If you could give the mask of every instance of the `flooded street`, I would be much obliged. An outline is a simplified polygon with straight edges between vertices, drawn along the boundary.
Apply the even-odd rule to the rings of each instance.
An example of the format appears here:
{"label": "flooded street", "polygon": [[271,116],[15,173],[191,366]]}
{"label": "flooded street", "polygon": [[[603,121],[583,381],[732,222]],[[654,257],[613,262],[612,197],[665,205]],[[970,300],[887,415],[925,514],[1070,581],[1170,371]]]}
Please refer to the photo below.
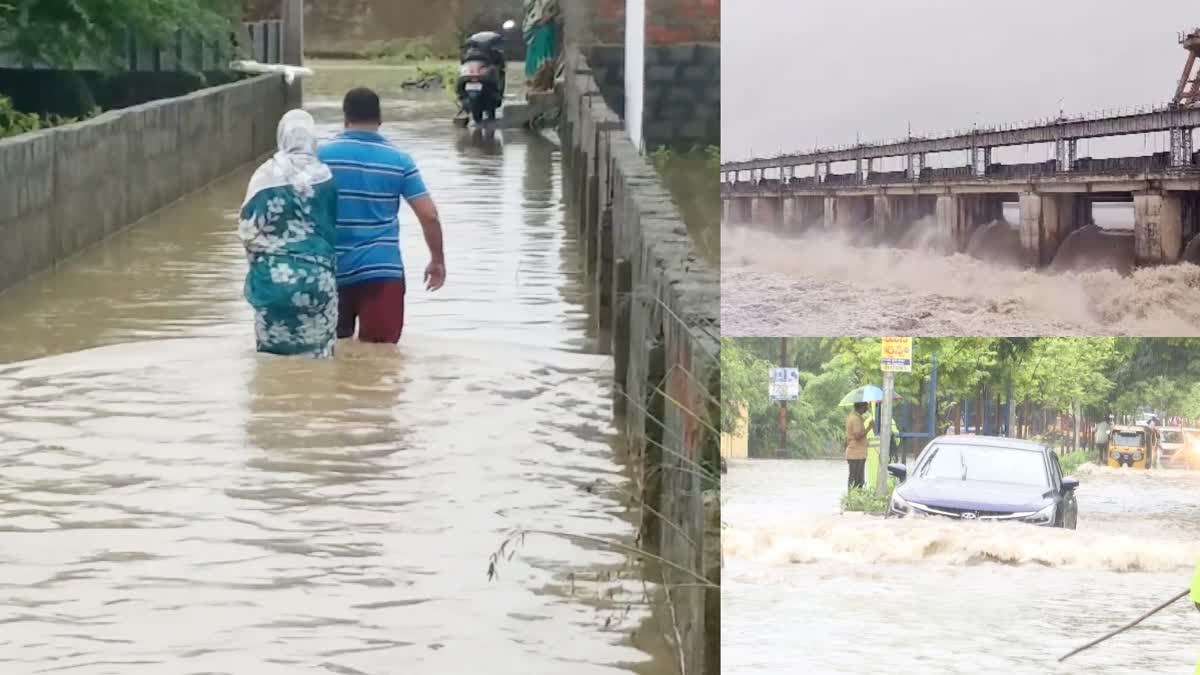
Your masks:
{"label": "flooded street", "polygon": [[[626,557],[553,538],[530,536],[492,582],[486,578],[489,558],[513,528],[552,530],[630,542],[635,530],[618,499],[586,489],[598,480],[625,484],[611,418],[612,358],[596,354],[573,228],[565,224],[558,151],[546,141],[515,130],[485,134],[452,128],[440,92],[386,111],[383,133],[415,157],[440,209],[446,233],[447,285],[432,295],[418,283],[428,257],[416,220],[404,209],[400,232],[409,276],[407,319],[400,348],[339,343],[337,358],[326,362],[255,355],[252,313],[241,296],[246,261],[236,234],[236,215],[251,166],[0,297],[0,559],[5,567],[0,673],[67,672],[82,675],[188,673],[466,673],[577,674],[672,672],[662,660],[642,581],[632,571],[598,583],[595,575],[630,568]],[[309,99],[307,103],[327,137],[340,129],[340,98]]]}
{"label": "flooded street", "polygon": [[1076,271],[1053,275],[989,263],[961,254],[950,256],[924,250],[863,246],[835,235],[817,232],[807,236],[787,239],[752,229],[725,225],[722,229],[722,326],[726,334],[742,336],[798,335],[821,336],[878,335],[882,333],[967,336],[1044,335],[1114,335],[1167,336],[1193,334],[1200,329],[1200,267],[1188,264],[1139,269],[1129,277],[1112,270]]}
{"label": "flooded street", "polygon": [[723,484],[727,501],[724,505],[723,672],[734,674],[769,672],[860,673],[864,672],[945,673],[1187,673],[1196,666],[1200,614],[1184,599],[1129,632],[1060,664],[1057,657],[1123,624],[1188,587],[1200,547],[1200,506],[1193,497],[1200,488],[1200,474],[1172,471],[1136,472],[1086,466],[1079,474],[1079,523],[1076,532],[1024,525],[966,524],[944,520],[890,520],[858,514],[837,515],[839,495],[845,490],[846,468],[843,461],[733,461]]}

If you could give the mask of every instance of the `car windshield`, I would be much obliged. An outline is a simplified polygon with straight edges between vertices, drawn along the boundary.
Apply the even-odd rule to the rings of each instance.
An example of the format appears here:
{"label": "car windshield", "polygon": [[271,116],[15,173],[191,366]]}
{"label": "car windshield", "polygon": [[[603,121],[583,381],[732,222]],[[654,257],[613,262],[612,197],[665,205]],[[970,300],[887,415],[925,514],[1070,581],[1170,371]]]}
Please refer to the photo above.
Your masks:
{"label": "car windshield", "polygon": [[1142,432],[1123,432],[1114,433],[1112,439],[1112,445],[1120,447],[1140,448],[1143,444],[1143,436]]}
{"label": "car windshield", "polygon": [[942,443],[931,448],[916,470],[917,477],[932,479],[967,480],[986,481],[1044,487],[1048,485],[1047,469],[1041,452],[1013,448]]}
{"label": "car windshield", "polygon": [[1161,434],[1161,441],[1165,443],[1179,443],[1183,442],[1183,437],[1181,432],[1176,430],[1164,430]]}

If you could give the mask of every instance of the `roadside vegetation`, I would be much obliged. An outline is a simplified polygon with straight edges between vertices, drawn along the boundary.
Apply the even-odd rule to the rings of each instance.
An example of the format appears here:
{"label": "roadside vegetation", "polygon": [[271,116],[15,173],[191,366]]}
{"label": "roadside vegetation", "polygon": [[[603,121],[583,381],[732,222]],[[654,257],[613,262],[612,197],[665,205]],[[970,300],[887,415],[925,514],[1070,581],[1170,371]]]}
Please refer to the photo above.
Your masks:
{"label": "roadside vegetation", "polygon": [[842,512],[884,513],[887,509],[891,494],[895,487],[895,479],[889,476],[889,487],[888,494],[884,496],[877,495],[874,486],[867,486],[850,488],[846,494],[842,495],[840,503]]}
{"label": "roadside vegetation", "polygon": [[720,150],[718,146],[706,146],[682,152],[665,147],[660,147],[652,153],[652,160],[674,200],[700,253],[710,264],[719,265],[719,241],[720,201],[719,194],[715,187],[719,182]]}
{"label": "roadside vegetation", "polygon": [[228,36],[241,10],[241,0],[175,0],[171,2],[148,2],[144,0],[107,0],[103,2],[51,2],[44,0],[0,0],[0,55],[16,61],[46,65],[59,71],[45,86],[59,90],[58,99],[73,102],[68,108],[87,111],[78,116],[62,116],[39,110],[19,110],[13,102],[11,92],[0,91],[0,138],[70,123],[99,113],[88,79],[66,72],[85,62],[105,70],[120,67],[128,37],[132,33],[150,45],[164,43],[183,27],[199,37],[214,40]]}
{"label": "roadside vegetation", "polygon": [[[978,412],[983,406],[993,410],[992,429],[996,426],[994,411],[1002,404],[1007,385],[1011,382],[1013,403],[1013,436],[1040,440],[1058,451],[1073,471],[1089,459],[1088,447],[1094,423],[1107,415],[1134,416],[1143,405],[1188,419],[1200,418],[1200,338],[1055,337],[1025,338],[921,338],[915,339],[913,373],[896,377],[896,392],[914,408],[908,431],[928,432],[925,411],[933,354],[938,359],[938,395],[936,405],[936,433],[964,433],[983,424]],[[781,348],[786,347],[788,365],[800,370],[800,397],[787,405],[788,451],[795,458],[841,457],[847,408],[837,405],[845,393],[863,384],[881,384],[879,338],[722,338],[722,428],[747,433],[750,456],[773,456],[779,439],[779,403],[770,401],[766,381],[767,369],[780,364]],[[1073,430],[1078,419],[1079,443],[1075,443]],[[910,456],[921,447],[915,444],[908,447]]]}
{"label": "roadside vegetation", "polygon": [[99,114],[98,108],[88,114],[81,117],[67,117],[56,115],[41,115],[34,113],[23,112],[16,109],[9,97],[0,94],[0,139],[21,134],[73,123]]}
{"label": "roadside vegetation", "polygon": [[1059,459],[1064,476],[1070,476],[1077,472],[1081,467],[1087,464],[1093,463],[1096,453],[1084,450],[1061,454]]}

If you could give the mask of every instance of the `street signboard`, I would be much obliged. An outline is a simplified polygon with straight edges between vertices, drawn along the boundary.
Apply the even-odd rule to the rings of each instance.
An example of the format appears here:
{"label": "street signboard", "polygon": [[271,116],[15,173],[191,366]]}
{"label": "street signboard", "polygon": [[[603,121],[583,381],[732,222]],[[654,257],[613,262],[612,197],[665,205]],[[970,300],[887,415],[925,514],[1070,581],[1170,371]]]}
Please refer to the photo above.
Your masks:
{"label": "street signboard", "polygon": [[791,401],[798,400],[799,394],[799,380],[797,368],[769,368],[769,389],[771,401]]}
{"label": "street signboard", "polygon": [[886,372],[901,372],[908,373],[912,372],[912,357],[913,343],[911,337],[883,337],[881,347],[881,371]]}

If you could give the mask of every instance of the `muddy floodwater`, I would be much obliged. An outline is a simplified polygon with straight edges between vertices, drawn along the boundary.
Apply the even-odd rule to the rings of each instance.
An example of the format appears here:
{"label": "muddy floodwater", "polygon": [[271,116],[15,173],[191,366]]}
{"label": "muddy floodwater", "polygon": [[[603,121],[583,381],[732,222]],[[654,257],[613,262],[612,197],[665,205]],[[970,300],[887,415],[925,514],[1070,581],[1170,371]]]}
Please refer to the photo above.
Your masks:
{"label": "muddy floodwater", "polygon": [[[419,284],[428,257],[419,228],[406,209],[400,221],[409,281],[407,324],[400,348],[341,343],[334,361],[288,359],[254,354],[252,314],[241,297],[245,261],[234,230],[249,167],[0,297],[0,561],[4,568],[0,672],[124,675],[175,673],[464,673],[579,674],[672,672],[660,654],[646,588],[623,556],[554,538],[530,536],[492,582],[485,577],[490,556],[513,528],[552,530],[630,542],[635,531],[622,505],[594,483],[625,484],[611,420],[611,359],[595,350],[572,227],[564,223],[563,186],[556,147],[519,131],[490,134],[454,129],[441,96],[387,106],[384,134],[414,155],[442,211],[449,281],[436,295]],[[308,101],[325,135],[340,129],[339,99]]]}
{"label": "muddy floodwater", "polygon": [[[925,335],[1114,335],[1169,336],[1200,332],[1200,266],[1185,264],[1140,269],[1128,275],[1111,269],[1075,270],[1054,274],[985,261],[963,254],[948,256],[921,247],[895,248],[860,245],[834,233],[817,232],[801,237],[781,237],[749,227],[723,226],[721,236],[722,326],[726,334],[745,336],[791,335],[852,336],[891,333]],[[1120,232],[1119,224],[1105,232]]]}
{"label": "muddy floodwater", "polygon": [[1057,657],[1125,623],[1188,587],[1200,548],[1200,473],[1173,471],[1134,472],[1087,466],[1080,474],[1078,530],[1070,531],[1017,524],[965,524],[942,519],[899,520],[838,512],[838,500],[847,480],[844,461],[733,461],[724,480],[723,672],[735,675],[770,672],[854,673],[899,672],[925,675],[991,673],[1044,674],[1048,673],[1171,674],[1192,672],[1200,649],[1200,613],[1184,599],[1134,629],[1059,665]]}

